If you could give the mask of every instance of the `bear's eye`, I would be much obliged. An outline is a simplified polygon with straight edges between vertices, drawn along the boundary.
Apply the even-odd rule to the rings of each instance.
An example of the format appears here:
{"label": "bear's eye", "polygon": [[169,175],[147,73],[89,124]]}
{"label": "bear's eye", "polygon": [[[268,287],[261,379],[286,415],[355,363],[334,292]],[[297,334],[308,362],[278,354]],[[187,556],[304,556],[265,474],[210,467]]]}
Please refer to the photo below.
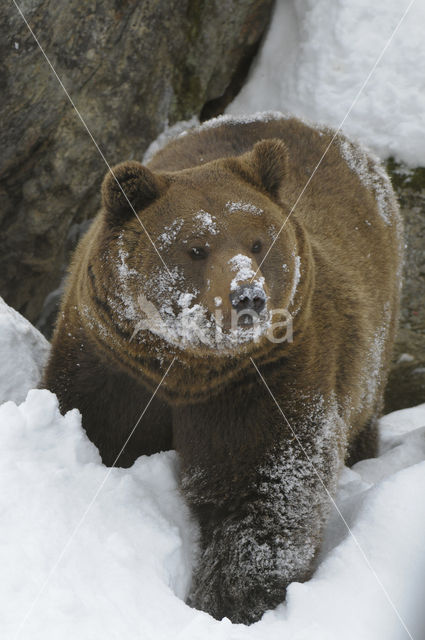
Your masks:
{"label": "bear's eye", "polygon": [[258,240],[254,242],[251,249],[252,253],[258,253],[260,252],[262,248],[262,244],[260,240]]}
{"label": "bear's eye", "polygon": [[205,259],[208,255],[207,250],[203,247],[192,247],[189,252],[191,258],[195,260]]}

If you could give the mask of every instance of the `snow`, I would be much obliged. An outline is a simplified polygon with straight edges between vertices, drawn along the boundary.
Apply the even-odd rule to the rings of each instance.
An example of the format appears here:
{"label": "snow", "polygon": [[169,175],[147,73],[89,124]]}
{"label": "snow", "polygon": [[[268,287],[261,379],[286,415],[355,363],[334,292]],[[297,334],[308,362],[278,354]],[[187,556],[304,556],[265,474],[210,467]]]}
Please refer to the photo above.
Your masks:
{"label": "snow", "polygon": [[[383,159],[394,156],[412,166],[425,165],[425,82],[423,72],[425,65],[425,41],[423,37],[423,25],[425,21],[425,3],[420,0],[390,0],[372,3],[368,0],[277,0],[270,30],[245,86],[227,110],[228,114],[246,115],[256,111],[277,110],[336,128],[343,124],[342,132],[370,147]],[[398,29],[393,33],[406,11],[408,10]]]}
{"label": "snow", "polygon": [[219,231],[217,226],[216,217],[207,212],[203,210],[199,210],[194,217],[195,225],[195,230],[200,234],[207,232],[213,235],[218,235]]}
{"label": "snow", "polygon": [[187,292],[176,291],[176,302],[180,310],[176,313],[170,304],[159,309],[143,294],[139,294],[138,298],[142,319],[136,324],[132,339],[141,331],[148,331],[159,336],[167,342],[183,349],[188,346],[201,344],[214,345],[212,321],[208,316],[206,308],[199,304],[191,304],[194,294]]}
{"label": "snow", "polygon": [[[216,117],[206,121],[201,125],[200,129],[205,130],[212,129],[221,126],[223,123],[248,124],[258,121],[258,113],[238,113],[237,117],[231,114],[228,114]],[[281,112],[276,110],[272,111],[268,110],[261,110],[261,118],[263,122],[267,122],[281,118],[282,116]]]}
{"label": "snow", "polygon": [[[0,379],[2,398],[9,393],[17,399],[0,405],[0,511],[3,520],[0,529],[0,637],[27,640],[86,638],[105,640],[119,638],[157,640],[199,640],[207,637],[216,640],[312,640],[386,640],[423,639],[425,628],[423,605],[425,594],[425,404],[390,414],[380,420],[380,456],[343,470],[334,502],[340,513],[333,507],[315,575],[306,584],[291,583],[285,603],[264,615],[262,620],[250,627],[217,620],[184,604],[197,552],[198,531],[178,490],[178,460],[174,451],[140,457],[130,469],[105,468],[94,445],[86,438],[77,409],[61,417],[56,397],[47,390],[29,390],[39,376],[19,377],[16,371],[14,390],[4,374]],[[12,361],[16,369],[36,360],[39,372],[49,352],[43,337],[3,303],[1,319],[2,361],[13,375]]]}
{"label": "snow", "polygon": [[164,226],[164,230],[157,238],[155,243],[159,251],[163,250],[163,249],[172,245],[176,240],[178,234],[182,227],[184,223],[183,219],[179,218],[173,221],[170,225]]}
{"label": "snow", "polygon": [[[290,297],[289,306],[293,304],[301,276],[301,259],[299,255],[295,256],[293,253],[294,263],[294,274]],[[288,269],[287,264],[282,265],[284,271]]]}
{"label": "snow", "polygon": [[252,259],[243,254],[235,254],[228,262],[232,271],[236,271],[236,274],[232,280],[230,286],[231,291],[236,291],[240,285],[240,284],[249,280],[251,282],[254,277],[254,284],[263,291],[264,277],[255,278],[256,272],[252,267]]}
{"label": "snow", "polygon": [[257,322],[251,327],[231,326],[228,330],[224,330],[222,313],[219,308],[222,301],[218,296],[214,298],[216,308],[214,313],[209,313],[204,305],[197,303],[192,304],[193,294],[176,290],[172,296],[177,299],[179,311],[175,312],[171,304],[164,305],[158,309],[154,303],[143,294],[139,294],[138,299],[140,310],[140,318],[136,324],[131,339],[145,340],[140,332],[147,331],[160,337],[171,345],[183,350],[187,348],[203,345],[212,349],[216,355],[231,356],[231,350],[241,344],[258,340],[270,327],[270,320],[267,313],[261,313]]}
{"label": "snow", "polygon": [[180,121],[171,126],[168,125],[168,122],[165,123],[163,131],[159,135],[149,146],[145,152],[143,158],[143,163],[146,164],[152,159],[155,154],[163,148],[173,139],[178,136],[187,134],[188,131],[199,124],[199,119],[194,115],[190,120]]}
{"label": "snow", "polygon": [[121,232],[118,241],[118,260],[116,264],[117,272],[117,279],[118,285],[115,289],[120,301],[119,306],[111,296],[109,300],[113,308],[124,317],[133,321],[137,316],[137,309],[134,303],[129,284],[131,280],[138,277],[138,273],[136,269],[129,268],[127,262],[129,255],[128,251],[124,247],[123,231]]}
{"label": "snow", "polygon": [[241,201],[237,201],[233,202],[229,200],[225,205],[228,212],[232,213],[240,211],[253,214],[258,216],[263,214],[264,211],[255,205],[251,203],[245,203]]}
{"label": "snow", "polygon": [[7,400],[18,402],[24,401],[28,389],[36,386],[40,378],[42,369],[47,358],[50,346],[47,341],[38,330],[34,327],[22,316],[6,304],[4,300],[0,297],[0,404]]}
{"label": "snow", "polygon": [[[144,332],[149,332],[160,337],[171,345],[181,349],[203,345],[226,357],[238,345],[259,339],[270,327],[270,318],[266,309],[259,314],[258,321],[251,327],[232,326],[223,330],[223,313],[217,308],[222,304],[217,296],[214,300],[216,309],[212,312],[205,305],[192,301],[200,292],[188,283],[181,268],[175,267],[169,272],[159,265],[151,269],[147,277],[139,281],[137,271],[128,267],[125,252],[119,251],[116,265],[119,287],[109,297],[109,304],[114,309],[118,321],[125,319],[135,322],[131,340],[144,341]],[[238,254],[229,261],[233,270],[237,272],[231,283],[231,290],[237,289],[238,283],[256,276],[249,257]],[[204,211],[197,212],[199,226],[198,232],[207,231],[213,234],[218,232],[214,217]],[[104,334],[106,327],[96,325],[87,313],[86,319],[91,329]],[[264,277],[256,277],[252,283],[264,294]],[[134,278],[132,291],[144,291],[135,297],[130,291],[130,278]],[[159,351],[157,357],[162,358]],[[126,275],[125,281],[121,278]]]}
{"label": "snow", "polygon": [[[130,470],[105,468],[101,463],[98,452],[85,436],[78,411],[74,409],[64,417],[60,415],[55,396],[46,390],[32,390],[19,408],[10,401],[0,407],[1,468],[2,472],[0,550],[2,573],[0,613],[0,634],[2,638],[106,638],[163,637],[172,620],[161,614],[162,603],[175,599],[177,605],[171,609],[173,622],[185,621],[188,616],[181,601],[187,590],[192,560],[192,537],[197,533],[176,486],[177,462],[174,452],[139,459]],[[60,564],[49,574],[60,557]]]}
{"label": "snow", "polygon": [[373,192],[378,206],[378,212],[386,224],[390,224],[389,212],[394,211],[394,207],[391,205],[392,191],[391,184],[387,175],[379,160],[372,154],[361,147],[353,144],[346,139],[341,139],[339,142],[341,153],[346,162],[352,171],[357,174],[362,184],[369,190]]}

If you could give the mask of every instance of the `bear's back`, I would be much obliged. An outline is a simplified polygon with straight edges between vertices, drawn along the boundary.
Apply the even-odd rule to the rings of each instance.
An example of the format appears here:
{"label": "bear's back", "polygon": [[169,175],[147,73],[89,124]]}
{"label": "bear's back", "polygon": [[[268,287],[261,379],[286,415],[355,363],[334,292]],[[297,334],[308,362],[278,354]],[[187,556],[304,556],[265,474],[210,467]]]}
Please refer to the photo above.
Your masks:
{"label": "bear's back", "polygon": [[295,118],[285,118],[280,114],[272,112],[241,119],[226,116],[222,116],[208,121],[199,127],[182,133],[157,152],[147,164],[150,169],[156,171],[177,171],[201,165],[220,158],[232,157],[240,155],[252,149],[256,142],[263,139],[278,138],[285,140],[296,139],[304,149],[299,155],[304,155],[315,145],[311,144],[316,131]]}
{"label": "bear's back", "polygon": [[402,258],[402,227],[397,203],[389,180],[378,159],[362,147],[330,129],[311,126],[296,118],[290,118],[274,111],[240,118],[229,116],[219,117],[180,135],[155,154],[147,166],[154,171],[177,171],[203,165],[218,159],[238,156],[250,150],[259,140],[277,138],[284,142],[288,150],[288,171],[279,194],[284,206],[282,225],[288,216],[301,222],[307,230],[311,241],[324,262],[333,262],[335,268],[349,274],[353,272],[362,273],[366,284],[375,279],[376,285],[387,289],[386,282],[380,281],[379,274],[394,282],[395,271],[400,270]]}

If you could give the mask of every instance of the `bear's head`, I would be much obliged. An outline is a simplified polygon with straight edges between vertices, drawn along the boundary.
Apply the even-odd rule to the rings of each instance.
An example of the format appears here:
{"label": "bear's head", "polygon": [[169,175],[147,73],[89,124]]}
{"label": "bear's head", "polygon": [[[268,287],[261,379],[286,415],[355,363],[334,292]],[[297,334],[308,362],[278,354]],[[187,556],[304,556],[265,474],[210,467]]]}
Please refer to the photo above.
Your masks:
{"label": "bear's head", "polygon": [[145,348],[153,341],[158,349],[158,337],[164,349],[199,355],[224,355],[242,351],[249,354],[267,340],[273,344],[288,335],[289,313],[293,311],[300,271],[297,227],[290,221],[284,225],[290,209],[281,201],[281,189],[288,171],[287,149],[281,140],[262,140],[249,152],[236,157],[221,159],[192,168],[174,172],[156,173],[137,162],[125,162],[115,167],[105,178],[102,188],[104,270],[108,272],[109,303],[118,326],[131,331],[132,340]]}

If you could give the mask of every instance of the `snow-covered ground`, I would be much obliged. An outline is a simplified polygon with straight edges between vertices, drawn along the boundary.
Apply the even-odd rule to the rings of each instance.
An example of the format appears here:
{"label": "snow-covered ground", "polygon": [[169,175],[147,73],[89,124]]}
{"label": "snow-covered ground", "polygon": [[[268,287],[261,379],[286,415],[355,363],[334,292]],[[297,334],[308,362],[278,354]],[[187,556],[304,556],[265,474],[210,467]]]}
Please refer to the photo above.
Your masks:
{"label": "snow-covered ground", "polygon": [[[383,158],[393,155],[413,166],[425,165],[425,42],[424,34],[425,16],[425,0],[417,0],[369,0],[277,0],[275,12],[267,38],[252,71],[249,81],[228,109],[228,113],[237,114],[269,110],[283,111],[337,128],[342,122],[360,91],[360,96],[343,125],[343,132],[369,146]],[[407,14],[395,33],[393,33],[407,9]]]}
{"label": "snow-covered ground", "polygon": [[[261,621],[249,627],[215,619],[184,604],[197,547],[197,529],[177,489],[178,461],[174,451],[141,458],[129,469],[109,469],[103,466],[95,446],[86,438],[77,409],[61,417],[55,396],[46,390],[31,390],[22,404],[9,401],[0,407],[0,568],[0,635],[1,639],[54,640],[61,639],[224,640],[387,640],[424,639],[425,629],[425,405],[394,413],[381,420],[381,455],[376,459],[362,462],[342,474],[336,501],[353,537],[337,512],[333,511],[317,571],[308,583],[290,585],[286,602],[265,615]],[[14,390],[5,375],[0,378],[1,385],[19,401],[36,382],[33,374],[26,376],[25,371],[34,361],[41,365],[47,354],[45,340],[17,312],[8,311],[3,302],[0,358],[22,372],[13,378]]]}
{"label": "snow-covered ground", "polygon": [[7,400],[12,400],[19,403],[24,400],[29,389],[37,385],[41,375],[42,369],[47,358],[50,347],[48,342],[39,331],[23,318],[20,314],[10,307],[0,297],[0,404]]}

